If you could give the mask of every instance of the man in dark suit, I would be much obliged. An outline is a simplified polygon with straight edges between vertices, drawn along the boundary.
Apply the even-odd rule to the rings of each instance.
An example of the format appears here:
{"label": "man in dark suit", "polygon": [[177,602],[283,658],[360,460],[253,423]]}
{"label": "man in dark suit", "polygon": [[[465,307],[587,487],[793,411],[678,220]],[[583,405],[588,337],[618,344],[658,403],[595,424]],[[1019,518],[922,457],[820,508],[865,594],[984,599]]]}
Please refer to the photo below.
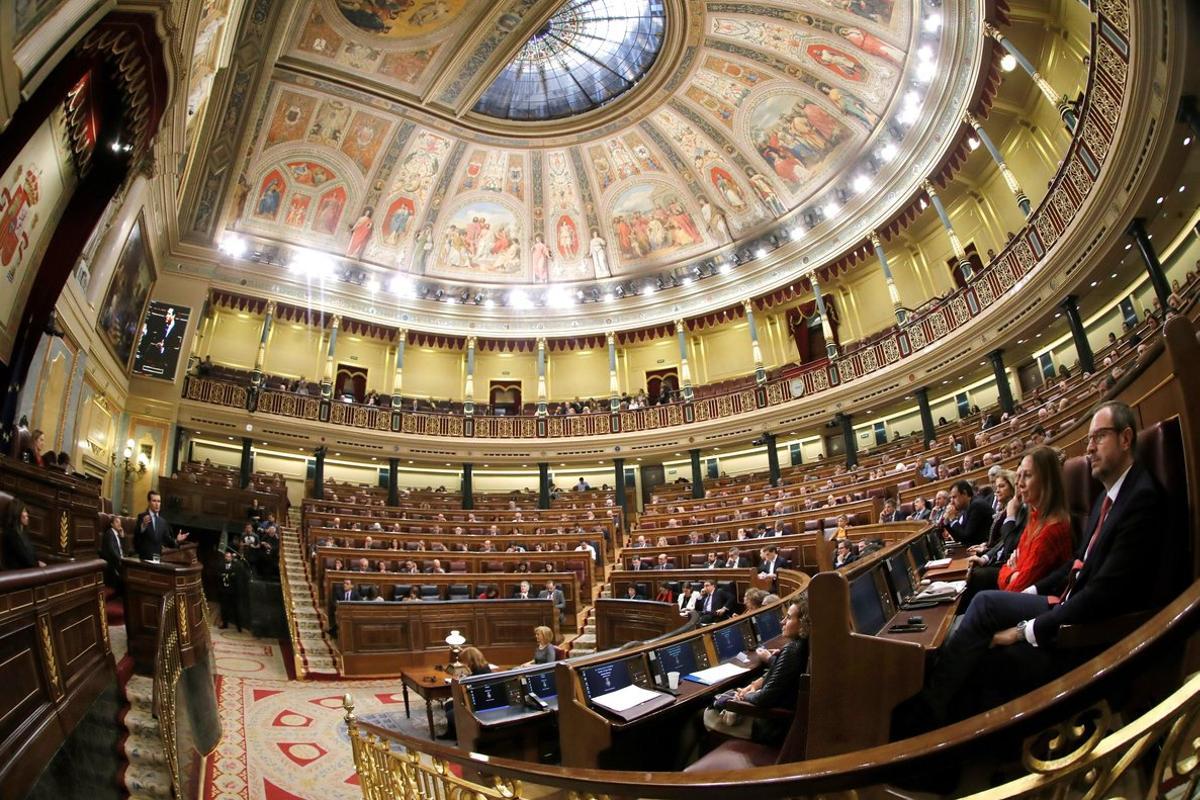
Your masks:
{"label": "man in dark suit", "polygon": [[778,570],[791,566],[786,560],[778,555],[778,548],[774,545],[767,545],[761,552],[762,560],[759,566],[758,577],[764,580],[770,580],[773,588],[776,584]]}
{"label": "man in dark suit", "polygon": [[699,623],[705,624],[720,620],[727,619],[734,613],[734,597],[724,590],[717,589],[713,580],[707,579],[703,582],[699,600],[696,605],[696,609],[700,614]]}
{"label": "man in dark suit", "polygon": [[919,496],[913,499],[913,512],[910,519],[917,520],[926,520],[930,519],[931,511],[923,497]]}
{"label": "man in dark suit", "polygon": [[361,601],[363,598],[358,588],[354,586],[350,578],[344,579],[340,588],[335,591],[330,601],[329,618],[329,632],[331,636],[336,636],[338,632],[336,613],[337,604],[341,602],[356,601]]}
{"label": "man in dark suit", "polygon": [[138,516],[134,540],[135,550],[140,559],[147,561],[160,559],[162,547],[175,548],[189,536],[185,531],[175,535],[170,525],[161,515],[161,495],[152,489],[147,496],[149,509]]}
{"label": "man in dark suit", "polygon": [[565,621],[565,597],[563,591],[558,587],[553,579],[547,579],[545,586],[539,593],[539,599],[551,599],[559,615],[560,625]]}
{"label": "man in dark suit", "polygon": [[99,552],[102,559],[106,562],[105,577],[109,585],[120,591],[123,585],[123,580],[121,574],[121,560],[124,556],[122,537],[123,533],[121,518],[115,514],[110,516],[110,526],[102,533]]}
{"label": "man in dark suit", "polygon": [[[1086,445],[1092,476],[1105,486],[1105,495],[1098,499],[1084,527],[1084,537],[1075,556],[1036,584],[1033,592],[984,591],[975,596],[955,633],[945,645],[925,690],[897,709],[894,734],[903,735],[941,725],[954,710],[958,717],[1016,696],[1072,668],[1093,652],[1064,651],[1054,647],[1061,625],[1099,622],[1155,606],[1166,600],[1158,593],[1162,554],[1145,540],[1145,531],[1153,529],[1166,504],[1165,493],[1151,473],[1135,462],[1136,418],[1128,405],[1113,401],[1101,404],[1093,414]],[[986,698],[961,691],[968,683],[988,687]],[[982,661],[988,676],[998,676],[996,680],[973,680]]]}
{"label": "man in dark suit", "polygon": [[968,545],[973,545],[986,542],[993,517],[990,501],[982,497],[976,497],[973,485],[968,480],[959,480],[953,484],[950,493],[950,501],[959,514],[945,528],[957,542]]}
{"label": "man in dark suit", "polygon": [[1028,518],[1028,507],[1020,501],[1019,496],[1013,496],[995,517],[987,541],[994,543],[979,553],[968,558],[970,569],[967,579],[967,587],[959,603],[959,609],[964,612],[977,592],[998,588],[998,576],[1001,568],[1016,550]]}

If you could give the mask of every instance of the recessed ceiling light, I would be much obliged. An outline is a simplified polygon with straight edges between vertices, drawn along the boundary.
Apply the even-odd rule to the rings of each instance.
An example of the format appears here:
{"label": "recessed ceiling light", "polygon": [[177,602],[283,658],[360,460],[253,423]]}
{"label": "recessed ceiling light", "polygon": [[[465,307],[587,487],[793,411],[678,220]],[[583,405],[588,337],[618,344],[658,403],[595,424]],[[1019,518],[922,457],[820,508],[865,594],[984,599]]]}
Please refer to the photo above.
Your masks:
{"label": "recessed ceiling light", "polygon": [[1090,285],[1093,289],[1094,288],[1098,285],[1098,281],[1092,281]]}
{"label": "recessed ceiling light", "polygon": [[1056,313],[1054,318],[1057,319],[1061,317],[1061,313]]}
{"label": "recessed ceiling light", "polygon": [[1117,273],[1112,273],[1110,277],[1114,279],[1117,278]]}
{"label": "recessed ceiling light", "polygon": [[975,137],[971,137],[968,139],[968,143],[970,150],[975,151],[980,145],[980,141]]}
{"label": "recessed ceiling light", "polygon": [[878,151],[878,155],[881,160],[887,162],[892,160],[897,155],[897,148],[895,144],[891,143],[887,143]]}
{"label": "recessed ceiling light", "polygon": [[721,274],[728,274],[732,269],[733,264],[726,262],[720,265],[719,270]]}
{"label": "recessed ceiling light", "polygon": [[1184,138],[1183,143],[1184,146],[1188,146],[1190,145],[1192,141],[1192,137],[1189,135]]}
{"label": "recessed ceiling light", "polygon": [[373,294],[377,293],[381,287],[379,280],[372,278],[367,281],[365,285],[369,292]]}
{"label": "recessed ceiling light", "polygon": [[823,213],[826,219],[831,219],[837,216],[841,209],[839,204],[831,201],[822,208]]}
{"label": "recessed ceiling light", "polygon": [[1178,193],[1183,193],[1186,189],[1186,185],[1181,185],[1178,189]]}
{"label": "recessed ceiling light", "polygon": [[760,247],[755,252],[755,257],[760,259],[765,257],[767,255],[767,251],[765,249]]}
{"label": "recessed ceiling light", "polygon": [[860,174],[853,179],[852,186],[855,192],[861,193],[870,188],[871,183],[869,178],[865,175]]}
{"label": "recessed ceiling light", "polygon": [[1164,202],[1165,198],[1164,196],[1159,196],[1156,201],[1156,204],[1160,205]]}
{"label": "recessed ceiling light", "polygon": [[1132,245],[1132,243],[1127,243],[1124,248],[1127,251],[1131,249]]}
{"label": "recessed ceiling light", "polygon": [[799,240],[803,237],[804,233],[801,227],[797,225],[790,230],[790,238],[793,240]]}
{"label": "recessed ceiling light", "polygon": [[943,23],[943,19],[941,13],[932,13],[924,20],[923,27],[926,32],[934,33],[940,30]]}

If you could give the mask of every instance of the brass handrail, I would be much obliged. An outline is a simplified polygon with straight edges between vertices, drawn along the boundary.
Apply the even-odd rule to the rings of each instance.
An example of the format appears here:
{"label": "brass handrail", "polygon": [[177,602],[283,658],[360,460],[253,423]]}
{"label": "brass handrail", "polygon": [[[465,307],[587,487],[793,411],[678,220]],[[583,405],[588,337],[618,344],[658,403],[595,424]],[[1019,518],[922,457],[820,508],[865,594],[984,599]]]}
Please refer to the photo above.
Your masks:
{"label": "brass handrail", "polygon": [[[291,649],[295,675],[298,680],[304,680],[307,676],[307,670],[299,651],[300,645],[299,630],[295,620],[291,587],[287,569],[287,557],[288,537],[286,530],[280,537],[279,565],[283,598],[283,603],[289,631],[292,641]],[[308,576],[306,571],[306,585],[310,585],[308,581]],[[300,541],[298,533],[296,541]],[[303,552],[301,558],[303,564]]]}
{"label": "brass handrail", "polygon": [[177,607],[179,601],[174,591],[166,594],[161,607],[154,665],[152,705],[154,715],[159,724],[159,730],[175,797],[183,797],[176,732],[176,690],[182,672]]}

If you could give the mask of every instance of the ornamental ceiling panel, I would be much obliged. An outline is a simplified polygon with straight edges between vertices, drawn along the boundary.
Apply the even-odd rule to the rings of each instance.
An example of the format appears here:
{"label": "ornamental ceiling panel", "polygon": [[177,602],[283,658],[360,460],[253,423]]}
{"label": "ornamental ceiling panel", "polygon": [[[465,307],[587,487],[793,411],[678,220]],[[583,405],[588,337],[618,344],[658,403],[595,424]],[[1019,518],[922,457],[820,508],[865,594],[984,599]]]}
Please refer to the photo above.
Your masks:
{"label": "ornamental ceiling panel", "polygon": [[538,68],[529,46],[563,33],[563,14],[612,13],[622,0],[480,3],[457,0],[310,0],[294,14],[281,59],[275,63],[224,211],[224,229],[259,241],[314,250],[391,275],[429,276],[467,284],[538,284],[623,278],[718,253],[777,224],[846,175],[885,132],[882,123],[897,104],[920,32],[914,20],[921,3],[896,0],[812,0],[772,4],[679,0],[658,4],[666,18],[661,50],[632,89],[581,115],[528,128],[471,110],[522,57]]}

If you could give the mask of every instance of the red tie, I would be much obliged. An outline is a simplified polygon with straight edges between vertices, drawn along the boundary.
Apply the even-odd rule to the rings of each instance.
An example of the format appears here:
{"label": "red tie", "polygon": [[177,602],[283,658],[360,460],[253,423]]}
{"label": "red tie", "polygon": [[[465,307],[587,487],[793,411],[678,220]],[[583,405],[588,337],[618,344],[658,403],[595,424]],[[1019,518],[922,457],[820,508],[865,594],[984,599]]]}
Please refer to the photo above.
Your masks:
{"label": "red tie", "polygon": [[1077,581],[1078,575],[1097,540],[1112,504],[1111,496],[1106,495],[1102,504],[1097,524],[1085,550],[1083,560],[1076,559],[1073,565],[1065,588],[1062,597],[1062,601],[1067,600]]}

